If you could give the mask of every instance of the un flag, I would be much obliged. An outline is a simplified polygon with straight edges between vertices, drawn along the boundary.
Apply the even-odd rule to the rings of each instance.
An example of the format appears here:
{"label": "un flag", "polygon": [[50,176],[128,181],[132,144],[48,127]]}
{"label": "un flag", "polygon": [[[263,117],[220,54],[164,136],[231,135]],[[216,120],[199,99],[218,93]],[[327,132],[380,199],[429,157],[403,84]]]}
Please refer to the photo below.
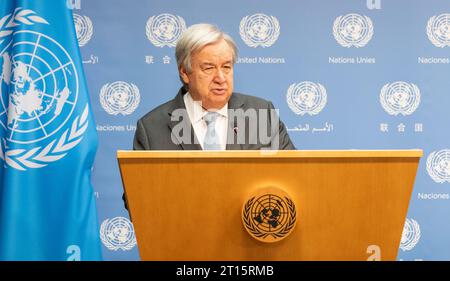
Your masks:
{"label": "un flag", "polygon": [[0,5],[0,65],[1,69],[0,110],[0,260],[101,260],[101,255],[96,206],[90,179],[91,170],[97,147],[97,136],[93,117],[90,108],[89,99],[71,11],[66,5],[66,1],[28,0],[1,0]]}

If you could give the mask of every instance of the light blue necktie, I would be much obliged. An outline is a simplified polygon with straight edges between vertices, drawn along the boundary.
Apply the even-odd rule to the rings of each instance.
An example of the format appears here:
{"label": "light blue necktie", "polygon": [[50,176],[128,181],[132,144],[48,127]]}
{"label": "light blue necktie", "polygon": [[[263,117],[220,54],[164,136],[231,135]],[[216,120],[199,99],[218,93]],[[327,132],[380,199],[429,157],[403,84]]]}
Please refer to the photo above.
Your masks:
{"label": "light blue necktie", "polygon": [[219,113],[215,112],[208,112],[204,117],[205,122],[207,126],[207,131],[204,139],[203,148],[205,150],[220,150],[220,144],[219,137],[215,129],[216,120],[219,115]]}

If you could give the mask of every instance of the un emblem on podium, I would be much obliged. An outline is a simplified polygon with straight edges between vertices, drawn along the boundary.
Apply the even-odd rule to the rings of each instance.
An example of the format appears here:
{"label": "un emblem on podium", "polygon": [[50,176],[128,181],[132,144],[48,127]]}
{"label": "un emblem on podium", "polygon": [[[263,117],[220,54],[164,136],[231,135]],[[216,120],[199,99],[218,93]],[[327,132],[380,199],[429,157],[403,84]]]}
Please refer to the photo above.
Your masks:
{"label": "un emblem on podium", "polygon": [[252,237],[262,242],[271,243],[280,241],[288,236],[294,229],[296,222],[296,210],[294,202],[287,193],[280,189],[272,187],[260,189],[248,199],[243,206],[242,215],[242,221],[245,229]]}

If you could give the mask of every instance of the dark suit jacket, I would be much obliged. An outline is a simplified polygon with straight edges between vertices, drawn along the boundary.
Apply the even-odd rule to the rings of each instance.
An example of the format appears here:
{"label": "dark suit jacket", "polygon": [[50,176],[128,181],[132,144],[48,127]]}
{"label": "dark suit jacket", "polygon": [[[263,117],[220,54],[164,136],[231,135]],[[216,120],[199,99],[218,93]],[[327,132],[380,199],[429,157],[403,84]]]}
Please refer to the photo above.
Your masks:
{"label": "dark suit jacket", "polygon": [[[175,121],[171,120],[174,110],[179,109],[186,109],[183,97],[186,92],[182,88],[173,100],[159,106],[148,113],[138,121],[133,146],[134,150],[201,150],[202,148],[198,142],[189,119],[183,120],[187,124],[191,131],[191,139],[185,143],[176,136],[171,136],[173,128],[182,120]],[[241,142],[237,142],[237,133],[236,132],[237,124],[242,124],[237,120],[242,117],[245,123],[245,128],[249,128],[250,120],[244,116],[236,116],[233,121],[229,117],[228,137],[234,140],[232,143],[227,143],[226,150],[250,150],[269,149],[294,150],[295,148],[288,135],[284,125],[277,117],[276,121],[268,117],[269,122],[267,132],[271,132],[270,128],[273,122],[280,121],[273,127],[277,128],[276,133],[278,133],[279,139],[275,141],[272,135],[269,142],[263,142],[250,134],[250,130],[246,129],[245,140]],[[246,109],[275,109],[272,103],[263,99],[247,95],[237,93],[233,93],[228,103],[228,109],[241,109],[245,112]],[[127,202],[124,194],[123,198],[126,210],[127,208]],[[173,139],[178,142],[174,143]]]}
{"label": "dark suit jacket", "polygon": [[[174,110],[179,109],[186,109],[183,97],[186,92],[182,88],[173,100],[159,106],[148,113],[138,121],[133,146],[134,150],[200,150],[202,149],[196,137],[192,126],[188,117],[184,120],[191,132],[189,141],[183,141],[178,135],[173,133],[173,128],[182,120],[171,120]],[[228,138],[234,141],[226,144],[226,150],[247,150],[270,149],[291,150],[296,149],[290,139],[284,124],[277,117],[274,121],[272,116],[268,115],[267,133],[266,136],[271,137],[270,143],[266,141],[262,142],[259,137],[252,136],[251,131],[249,128],[251,120],[244,115],[236,114],[232,121],[229,117],[228,132]],[[260,98],[233,92],[228,103],[228,110],[234,109],[238,114],[240,108],[243,113],[248,109],[255,109],[258,114],[258,109],[265,109],[264,114],[274,107],[272,103]],[[238,136],[241,132],[236,124],[245,124],[245,139],[238,140]],[[276,128],[276,132],[270,134],[272,127]],[[279,124],[271,124],[272,121]],[[278,140],[274,139],[279,136]]]}

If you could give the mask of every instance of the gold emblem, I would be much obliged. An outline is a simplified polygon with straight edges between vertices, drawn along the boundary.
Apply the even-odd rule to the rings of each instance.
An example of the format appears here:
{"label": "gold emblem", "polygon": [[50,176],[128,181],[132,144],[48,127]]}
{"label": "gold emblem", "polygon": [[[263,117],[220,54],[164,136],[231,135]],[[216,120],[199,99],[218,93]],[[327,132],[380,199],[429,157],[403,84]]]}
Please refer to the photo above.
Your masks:
{"label": "gold emblem", "polygon": [[251,196],[244,204],[242,212],[242,219],[244,227],[252,237],[262,242],[271,243],[280,241],[288,236],[294,228],[296,223],[296,213],[295,204],[287,193],[279,188],[270,187],[261,189]]}

